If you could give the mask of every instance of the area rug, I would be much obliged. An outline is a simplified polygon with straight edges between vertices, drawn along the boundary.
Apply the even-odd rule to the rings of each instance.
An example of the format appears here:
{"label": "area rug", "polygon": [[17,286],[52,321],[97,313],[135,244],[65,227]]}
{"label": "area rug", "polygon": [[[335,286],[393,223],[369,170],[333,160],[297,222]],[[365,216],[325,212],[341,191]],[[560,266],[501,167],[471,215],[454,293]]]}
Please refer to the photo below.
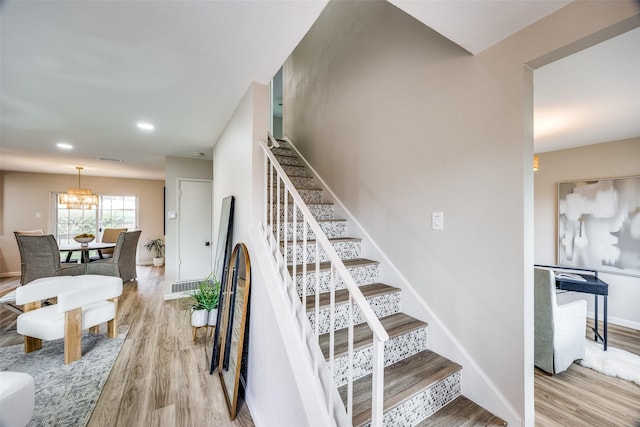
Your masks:
{"label": "area rug", "polygon": [[0,348],[0,371],[15,371],[28,373],[35,378],[35,405],[33,417],[28,426],[86,426],[128,332],[128,327],[125,331],[121,330],[117,338],[111,339],[105,334],[84,334],[82,340],[82,355],[81,359],[68,365],[64,365],[63,340],[43,341],[42,349],[28,354],[23,353],[23,344]]}
{"label": "area rug", "polygon": [[640,385],[640,356],[634,354],[614,347],[608,346],[607,351],[603,351],[602,345],[590,340],[586,340],[585,358],[577,362],[584,366],[606,375],[623,379]]}

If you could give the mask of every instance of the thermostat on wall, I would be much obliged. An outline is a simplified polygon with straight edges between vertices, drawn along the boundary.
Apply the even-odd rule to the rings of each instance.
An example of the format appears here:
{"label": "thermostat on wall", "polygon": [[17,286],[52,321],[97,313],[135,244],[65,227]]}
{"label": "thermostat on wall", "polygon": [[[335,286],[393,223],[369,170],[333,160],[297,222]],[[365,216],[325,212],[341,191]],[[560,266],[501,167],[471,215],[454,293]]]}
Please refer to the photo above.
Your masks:
{"label": "thermostat on wall", "polygon": [[168,213],[167,211],[167,218],[170,219],[176,219],[177,217],[177,212],[173,211],[169,211]]}

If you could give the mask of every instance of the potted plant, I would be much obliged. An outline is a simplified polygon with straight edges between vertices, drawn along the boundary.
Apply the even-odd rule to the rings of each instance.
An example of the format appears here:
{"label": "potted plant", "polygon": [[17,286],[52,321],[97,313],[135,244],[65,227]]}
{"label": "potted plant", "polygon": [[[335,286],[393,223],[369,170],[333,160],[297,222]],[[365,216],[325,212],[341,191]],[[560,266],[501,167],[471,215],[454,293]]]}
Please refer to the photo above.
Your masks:
{"label": "potted plant", "polygon": [[[214,326],[217,318],[217,312],[219,300],[220,284],[211,273],[203,280],[199,283],[197,288],[187,293],[191,299],[190,303],[192,312],[191,315],[191,320],[193,328],[201,327],[206,325],[210,326]],[[195,337],[195,329],[194,334]]]}
{"label": "potted plant", "polygon": [[157,238],[149,241],[144,247],[150,252],[153,250],[155,252],[155,256],[153,259],[154,266],[162,266],[164,263],[165,245],[163,239]]}

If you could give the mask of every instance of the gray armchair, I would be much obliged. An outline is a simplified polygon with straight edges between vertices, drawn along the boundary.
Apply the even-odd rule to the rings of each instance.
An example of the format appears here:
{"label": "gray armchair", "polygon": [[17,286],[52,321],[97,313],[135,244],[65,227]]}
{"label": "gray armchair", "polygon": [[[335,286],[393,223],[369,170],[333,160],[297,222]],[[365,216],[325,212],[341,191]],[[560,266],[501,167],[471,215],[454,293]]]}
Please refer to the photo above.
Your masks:
{"label": "gray armchair", "polygon": [[85,274],[85,266],[81,264],[61,264],[59,247],[53,235],[37,235],[23,234],[20,232],[14,232],[17,242],[21,259],[21,274],[20,283],[24,285],[36,279],[44,277],[65,276],[72,276]]}
{"label": "gray armchair", "polygon": [[559,373],[567,369],[575,360],[584,358],[585,351],[586,319],[587,304],[585,300],[579,300],[557,306],[556,297],[555,275],[552,270],[541,268],[534,268],[534,362],[537,367],[551,374]]}
{"label": "gray armchair", "polygon": [[120,277],[125,282],[133,280],[137,277],[136,268],[136,259],[137,245],[141,232],[142,231],[123,232],[119,234],[113,254],[112,258],[97,260],[86,265],[86,274],[94,274]]}

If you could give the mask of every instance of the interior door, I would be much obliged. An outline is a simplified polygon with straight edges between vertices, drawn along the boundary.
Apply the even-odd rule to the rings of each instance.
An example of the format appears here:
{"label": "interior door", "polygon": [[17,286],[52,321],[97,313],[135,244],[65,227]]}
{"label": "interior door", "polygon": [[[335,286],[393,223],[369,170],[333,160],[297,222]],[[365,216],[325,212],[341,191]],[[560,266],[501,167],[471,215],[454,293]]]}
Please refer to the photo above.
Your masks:
{"label": "interior door", "polygon": [[206,180],[178,179],[178,280],[201,280],[211,273],[213,264],[212,243],[212,181]]}

